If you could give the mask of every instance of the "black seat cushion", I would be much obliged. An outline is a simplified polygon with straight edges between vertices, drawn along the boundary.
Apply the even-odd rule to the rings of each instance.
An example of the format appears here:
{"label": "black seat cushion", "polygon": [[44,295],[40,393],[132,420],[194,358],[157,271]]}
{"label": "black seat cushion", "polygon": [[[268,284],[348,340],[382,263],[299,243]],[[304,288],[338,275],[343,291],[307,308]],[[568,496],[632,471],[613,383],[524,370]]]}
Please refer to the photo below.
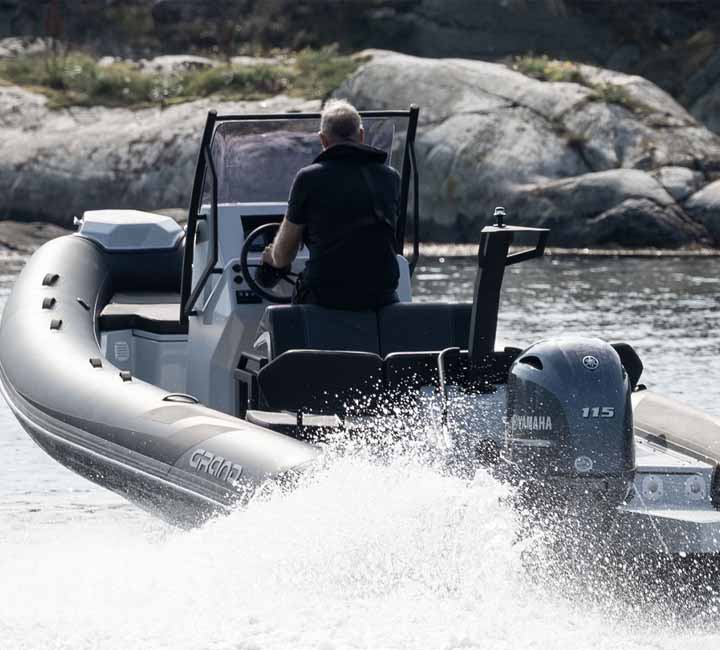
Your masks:
{"label": "black seat cushion", "polygon": [[125,292],[114,294],[109,303],[104,307],[99,316],[99,326],[101,330],[106,331],[128,329],[138,329],[159,334],[187,334],[187,326],[180,323],[180,295],[176,293]]}
{"label": "black seat cushion", "polygon": [[395,352],[387,355],[384,360],[384,376],[386,389],[394,394],[403,392],[409,389],[427,386],[439,386],[438,352]]}
{"label": "black seat cushion", "polygon": [[292,350],[282,353],[258,372],[258,384],[260,391],[260,400],[265,409],[276,411],[286,410],[323,414],[328,413],[342,415],[350,412],[358,414],[373,410],[382,391],[383,383],[383,360],[376,354],[364,352],[313,350]]}
{"label": "black seat cushion", "polygon": [[406,303],[400,302],[384,307],[378,311],[378,324],[380,343],[380,354],[384,356],[396,352],[438,351],[451,347],[467,348],[468,344],[472,304],[438,303]]}
{"label": "black seat cushion", "polygon": [[374,310],[360,311],[351,311],[331,309],[313,305],[277,305],[266,308],[258,330],[258,337],[265,332],[269,333],[271,349],[270,358],[277,357],[289,350],[313,349],[318,350],[344,350],[379,353],[378,328],[376,314]]}

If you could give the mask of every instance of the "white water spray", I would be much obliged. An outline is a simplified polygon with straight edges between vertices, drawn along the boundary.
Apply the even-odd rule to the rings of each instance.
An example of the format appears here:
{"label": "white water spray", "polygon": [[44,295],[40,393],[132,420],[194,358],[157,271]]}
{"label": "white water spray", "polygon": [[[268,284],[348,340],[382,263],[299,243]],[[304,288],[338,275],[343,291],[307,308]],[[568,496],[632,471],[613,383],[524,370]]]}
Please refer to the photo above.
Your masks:
{"label": "white water spray", "polygon": [[6,650],[121,648],[137,647],[182,649],[367,648],[631,648],[685,647],[683,640],[668,633],[645,641],[597,616],[577,611],[559,595],[553,598],[527,578],[522,559],[526,543],[518,535],[516,516],[504,503],[508,491],[482,471],[471,481],[446,476],[405,458],[383,463],[345,457],[289,494],[268,494],[240,511],[190,532],[175,531],[150,520],[141,528],[122,516],[123,511],[106,511],[101,521],[86,513],[33,537],[27,530],[6,537],[0,562],[0,637]]}

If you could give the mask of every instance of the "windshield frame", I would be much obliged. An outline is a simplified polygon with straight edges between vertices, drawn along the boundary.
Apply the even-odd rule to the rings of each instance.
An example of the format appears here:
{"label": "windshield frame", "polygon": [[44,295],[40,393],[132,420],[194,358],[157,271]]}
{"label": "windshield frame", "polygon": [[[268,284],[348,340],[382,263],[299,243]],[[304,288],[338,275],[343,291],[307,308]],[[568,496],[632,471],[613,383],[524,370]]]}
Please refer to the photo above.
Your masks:
{"label": "windshield frame", "polygon": [[[322,113],[270,113],[218,115],[216,111],[209,111],[206,121],[199,152],[189,207],[181,283],[180,321],[186,322],[189,316],[194,314],[194,306],[210,275],[216,271],[218,257],[217,198],[218,178],[211,151],[214,135],[219,125],[227,122],[319,120]],[[407,222],[407,211],[411,178],[413,183],[413,240],[413,252],[409,261],[411,274],[415,267],[419,256],[419,217],[418,196],[419,182],[414,147],[419,111],[418,106],[412,105],[408,110],[359,111],[361,118],[406,118],[407,122],[402,160],[400,194],[397,228],[395,235],[397,252],[403,254]],[[195,287],[191,287],[194,246],[198,220],[209,220],[211,252],[206,265]],[[207,173],[213,177],[212,206],[209,214],[200,214],[203,190]]]}

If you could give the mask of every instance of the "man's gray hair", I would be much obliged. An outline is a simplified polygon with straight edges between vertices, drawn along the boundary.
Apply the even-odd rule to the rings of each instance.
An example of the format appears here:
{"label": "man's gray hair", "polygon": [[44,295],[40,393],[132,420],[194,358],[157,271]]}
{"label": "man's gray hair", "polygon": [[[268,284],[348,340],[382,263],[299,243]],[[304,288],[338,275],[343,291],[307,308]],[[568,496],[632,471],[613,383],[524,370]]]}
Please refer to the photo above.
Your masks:
{"label": "man's gray hair", "polygon": [[345,100],[331,100],[326,103],[321,115],[320,130],[323,135],[332,140],[349,140],[358,138],[362,124],[361,118],[357,110],[350,103]]}

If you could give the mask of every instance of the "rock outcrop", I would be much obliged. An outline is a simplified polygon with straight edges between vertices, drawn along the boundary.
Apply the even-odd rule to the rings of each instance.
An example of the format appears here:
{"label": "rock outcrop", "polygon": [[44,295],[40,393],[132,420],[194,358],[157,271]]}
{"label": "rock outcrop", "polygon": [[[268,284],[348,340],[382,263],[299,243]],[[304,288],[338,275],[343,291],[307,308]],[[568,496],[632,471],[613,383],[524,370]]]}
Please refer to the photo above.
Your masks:
{"label": "rock outcrop", "polygon": [[691,197],[687,202],[685,206],[687,213],[704,225],[716,243],[720,241],[720,181],[715,181],[702,189]]}
{"label": "rock outcrop", "polygon": [[419,103],[422,107],[416,148],[423,176],[420,200],[425,220],[425,231],[442,238],[476,239],[482,226],[489,224],[494,205],[505,205],[514,219],[528,225],[553,226],[552,242],[562,245],[587,246],[614,244],[663,247],[720,242],[705,220],[685,209],[700,188],[716,178],[720,169],[720,139],[699,124],[665,92],[643,78],[580,65],[578,82],[546,82],[532,79],[502,64],[453,59],[443,60],[420,59],[390,52],[371,52],[372,59],[336,92],[361,106],[387,108]]}
{"label": "rock outcrop", "polygon": [[319,110],[319,103],[279,96],[263,102],[221,102],[205,100],[167,107],[139,110],[96,108],[80,108],[52,111],[45,108],[45,97],[14,87],[0,87],[0,184],[0,215],[4,218],[47,221],[70,227],[74,216],[80,216],[85,210],[99,208],[135,208],[145,210],[188,206],[200,138],[207,113],[211,108],[226,113],[282,112],[294,110]]}
{"label": "rock outcrop", "polygon": [[0,256],[10,254],[24,255],[33,253],[38,247],[47,241],[56,237],[68,234],[69,231],[57,225],[40,222],[34,222],[0,221]]}
{"label": "rock outcrop", "polygon": [[[532,54],[585,62],[649,78],[690,107],[713,89],[717,78],[717,52],[720,41],[720,3],[708,1],[650,0],[379,0],[345,0],[341,2],[298,2],[294,0],[215,0],[211,2],[179,0],[0,0],[0,36],[56,36],[76,47],[115,57],[150,58],[155,55],[218,52],[229,58],[241,50],[317,47],[338,43],[345,52],[374,47],[395,50],[418,56],[475,58],[489,60]],[[694,114],[712,116],[705,101]]]}
{"label": "rock outcrop", "polygon": [[[421,173],[420,203],[425,241],[475,241],[497,204],[508,208],[510,222],[553,227],[552,244],[574,246],[647,246],[666,247],[720,245],[720,187],[720,137],[703,128],[667,94],[645,79],[582,65],[573,82],[546,82],[532,79],[503,64],[455,59],[425,59],[389,52],[371,51],[367,62],[336,92],[363,108],[396,108],[418,103],[422,107],[416,147]],[[222,103],[211,99],[168,107],[138,110],[95,108],[48,110],[45,97],[16,87],[0,85],[0,215],[4,218],[50,221],[67,227],[86,209],[127,207],[146,210],[187,207],[202,126],[209,108],[232,113],[318,109],[320,104],[280,96],[264,102]],[[318,143],[279,134],[274,138],[244,141],[231,186],[242,195],[245,186],[254,200],[278,200],[267,181],[279,173],[289,179]]]}

